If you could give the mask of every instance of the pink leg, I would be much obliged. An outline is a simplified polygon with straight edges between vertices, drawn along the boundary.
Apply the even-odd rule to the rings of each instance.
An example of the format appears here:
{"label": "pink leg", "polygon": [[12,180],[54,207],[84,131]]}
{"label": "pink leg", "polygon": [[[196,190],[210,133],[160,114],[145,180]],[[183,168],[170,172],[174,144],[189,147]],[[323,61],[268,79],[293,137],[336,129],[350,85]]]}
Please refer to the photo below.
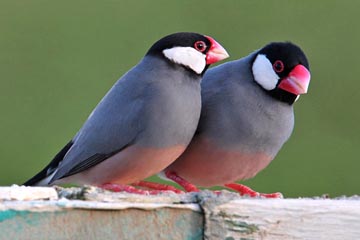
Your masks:
{"label": "pink leg", "polygon": [[101,188],[115,192],[123,192],[139,194],[144,195],[155,195],[160,193],[162,191],[156,190],[146,190],[138,189],[132,186],[121,184],[117,184],[107,183],[99,186]]}
{"label": "pink leg", "polygon": [[163,184],[152,182],[143,181],[139,181],[132,184],[134,186],[144,187],[147,188],[162,191],[171,191],[179,194],[180,193],[184,193],[184,192],[170,185]]}
{"label": "pink leg", "polygon": [[182,187],[183,187],[186,192],[199,192],[199,189],[194,185],[184,179],[176,174],[175,172],[169,171],[165,171],[165,176],[169,179],[177,183]]}
{"label": "pink leg", "polygon": [[258,197],[258,196],[266,198],[283,198],[283,196],[280,192],[267,194],[263,193],[259,193],[244,185],[236,183],[231,183],[223,185],[226,187],[234,190],[238,192],[241,196],[245,195],[249,195],[251,197]]}

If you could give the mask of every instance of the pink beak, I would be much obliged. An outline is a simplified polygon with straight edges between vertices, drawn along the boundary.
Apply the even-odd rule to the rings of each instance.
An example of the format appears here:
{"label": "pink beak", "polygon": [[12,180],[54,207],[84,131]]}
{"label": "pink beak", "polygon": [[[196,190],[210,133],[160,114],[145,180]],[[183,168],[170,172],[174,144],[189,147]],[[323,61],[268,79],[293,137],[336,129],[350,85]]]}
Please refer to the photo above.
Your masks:
{"label": "pink beak", "polygon": [[307,68],[300,64],[297,64],[293,69],[286,78],[282,79],[278,87],[288,92],[298,95],[307,93],[308,88],[310,81],[310,77],[311,79],[310,73]]}
{"label": "pink beak", "polygon": [[229,55],[225,49],[217,42],[212,38],[208,36],[205,37],[211,42],[211,46],[206,56],[206,63],[207,65],[215,63],[229,57]]}

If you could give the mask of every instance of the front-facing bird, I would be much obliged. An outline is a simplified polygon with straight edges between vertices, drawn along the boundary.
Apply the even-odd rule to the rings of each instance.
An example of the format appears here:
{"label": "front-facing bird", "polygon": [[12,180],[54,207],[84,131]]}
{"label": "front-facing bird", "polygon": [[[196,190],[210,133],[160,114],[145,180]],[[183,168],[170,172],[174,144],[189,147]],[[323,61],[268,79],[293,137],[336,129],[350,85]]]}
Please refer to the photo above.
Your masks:
{"label": "front-facing bird", "polygon": [[66,183],[101,185],[109,183],[124,184],[132,183],[150,176],[160,171],[177,158],[184,150],[189,143],[195,131],[199,119],[201,106],[200,83],[203,74],[209,65],[227,57],[227,53],[215,40],[210,37],[194,33],[183,32],[166,36],[155,43],[139,63],[118,80],[93,111],[77,134],[54,158],[42,171],[28,181],[23,185],[46,185]]}
{"label": "front-facing bird", "polygon": [[[232,182],[251,178],[268,165],[291,135],[294,124],[293,104],[301,94],[306,94],[310,80],[309,64],[305,55],[300,48],[289,42],[272,43],[242,59],[226,63],[211,69],[206,73],[202,82],[202,111],[197,131],[187,150],[161,174],[177,182],[189,191],[198,190],[192,184],[205,187],[212,186],[225,186],[237,190],[243,194],[254,196],[259,194],[244,186]],[[281,196],[278,194],[262,196],[275,197]]]}

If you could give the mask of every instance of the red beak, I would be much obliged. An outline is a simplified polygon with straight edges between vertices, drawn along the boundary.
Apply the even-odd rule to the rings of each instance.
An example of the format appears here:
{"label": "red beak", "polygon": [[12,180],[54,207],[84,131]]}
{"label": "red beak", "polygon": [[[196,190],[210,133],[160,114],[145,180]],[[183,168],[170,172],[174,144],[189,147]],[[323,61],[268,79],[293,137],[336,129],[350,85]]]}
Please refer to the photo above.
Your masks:
{"label": "red beak", "polygon": [[217,42],[212,38],[208,36],[205,37],[211,42],[211,46],[206,56],[206,63],[207,65],[215,63],[229,57],[229,55],[225,49]]}
{"label": "red beak", "polygon": [[298,95],[307,93],[308,88],[310,81],[310,77],[311,79],[310,73],[307,68],[306,68],[302,65],[298,64],[300,65],[296,65],[286,78],[282,79],[278,87],[288,92]]}

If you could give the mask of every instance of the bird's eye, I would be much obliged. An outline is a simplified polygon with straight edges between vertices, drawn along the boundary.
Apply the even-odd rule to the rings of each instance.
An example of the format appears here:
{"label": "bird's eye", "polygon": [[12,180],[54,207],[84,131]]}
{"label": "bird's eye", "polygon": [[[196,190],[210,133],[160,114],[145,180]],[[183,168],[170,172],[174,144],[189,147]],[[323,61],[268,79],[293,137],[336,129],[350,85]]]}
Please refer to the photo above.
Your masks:
{"label": "bird's eye", "polygon": [[204,52],[207,47],[205,43],[206,42],[201,41],[197,41],[196,43],[195,41],[194,47],[195,49],[201,52]]}
{"label": "bird's eye", "polygon": [[283,71],[284,69],[284,65],[282,61],[281,60],[277,60],[273,65],[273,70],[274,68],[275,72],[279,73]]}

